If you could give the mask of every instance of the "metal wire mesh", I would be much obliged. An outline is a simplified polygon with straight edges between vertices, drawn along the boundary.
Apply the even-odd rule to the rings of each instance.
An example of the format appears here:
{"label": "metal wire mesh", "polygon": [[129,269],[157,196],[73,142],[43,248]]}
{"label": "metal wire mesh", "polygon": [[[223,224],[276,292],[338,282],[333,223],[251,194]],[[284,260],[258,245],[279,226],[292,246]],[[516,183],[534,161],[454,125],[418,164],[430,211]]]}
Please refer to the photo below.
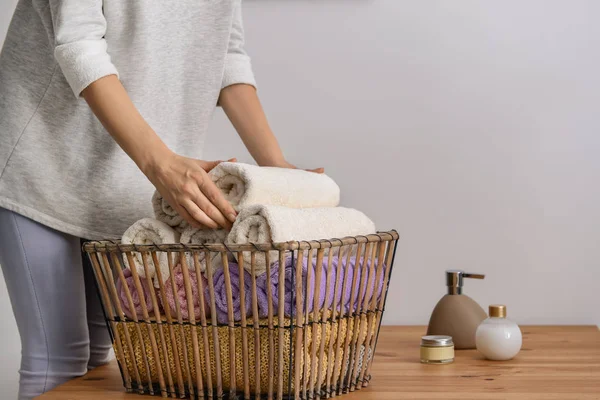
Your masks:
{"label": "metal wire mesh", "polygon": [[[328,240],[261,244],[228,245],[222,244],[194,245],[171,244],[149,245],[126,245],[109,241],[86,242],[84,248],[91,260],[124,385],[128,391],[175,398],[258,399],[312,399],[329,398],[367,386],[384,308],[398,237],[395,231],[371,235]],[[263,262],[266,273],[257,274],[257,264]]]}

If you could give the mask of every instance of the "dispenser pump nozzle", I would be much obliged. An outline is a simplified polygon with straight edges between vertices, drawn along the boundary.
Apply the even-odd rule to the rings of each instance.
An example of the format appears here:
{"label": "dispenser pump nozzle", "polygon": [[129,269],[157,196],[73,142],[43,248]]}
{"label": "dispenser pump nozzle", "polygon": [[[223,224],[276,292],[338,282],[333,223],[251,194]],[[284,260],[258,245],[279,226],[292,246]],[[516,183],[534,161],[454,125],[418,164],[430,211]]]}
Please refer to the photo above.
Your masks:
{"label": "dispenser pump nozzle", "polygon": [[453,295],[458,295],[462,294],[463,278],[484,279],[485,275],[484,274],[468,273],[461,270],[446,270],[446,282],[448,289],[448,294]]}

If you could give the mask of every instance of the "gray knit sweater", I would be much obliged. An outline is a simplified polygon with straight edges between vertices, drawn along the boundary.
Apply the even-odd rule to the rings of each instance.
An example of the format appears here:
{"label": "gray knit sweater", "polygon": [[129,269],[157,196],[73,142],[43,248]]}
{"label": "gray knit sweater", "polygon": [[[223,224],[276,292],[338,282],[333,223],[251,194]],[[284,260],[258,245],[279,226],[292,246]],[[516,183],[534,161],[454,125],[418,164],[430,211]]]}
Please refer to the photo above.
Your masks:
{"label": "gray knit sweater", "polygon": [[249,58],[244,51],[240,0],[187,0],[165,1],[93,0],[19,0],[0,58],[0,205],[62,232],[90,239],[119,237],[135,220],[151,215],[152,185],[103,128],[79,94],[90,84],[103,76],[116,74],[147,121],[173,151],[189,157],[200,158],[208,125],[222,88],[237,83],[255,84]]}

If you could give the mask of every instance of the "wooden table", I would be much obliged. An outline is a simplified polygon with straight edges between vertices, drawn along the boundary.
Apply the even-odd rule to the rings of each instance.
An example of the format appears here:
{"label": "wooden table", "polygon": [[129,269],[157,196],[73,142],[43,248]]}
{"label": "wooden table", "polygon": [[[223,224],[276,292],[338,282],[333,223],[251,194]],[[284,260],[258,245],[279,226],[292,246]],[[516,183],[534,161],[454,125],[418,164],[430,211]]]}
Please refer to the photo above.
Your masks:
{"label": "wooden table", "polygon": [[[514,399],[577,400],[600,399],[600,332],[596,326],[569,326],[523,327],[524,343],[521,353],[513,360],[505,362],[493,362],[484,360],[475,350],[457,351],[455,363],[448,365],[424,365],[419,362],[419,340],[424,331],[424,327],[384,326],[382,330],[372,370],[373,378],[368,388],[341,397],[345,400],[447,399],[454,400]],[[160,398],[125,393],[117,365],[113,362],[107,366],[96,369],[85,376],[71,381],[37,398],[43,400],[138,400]]]}

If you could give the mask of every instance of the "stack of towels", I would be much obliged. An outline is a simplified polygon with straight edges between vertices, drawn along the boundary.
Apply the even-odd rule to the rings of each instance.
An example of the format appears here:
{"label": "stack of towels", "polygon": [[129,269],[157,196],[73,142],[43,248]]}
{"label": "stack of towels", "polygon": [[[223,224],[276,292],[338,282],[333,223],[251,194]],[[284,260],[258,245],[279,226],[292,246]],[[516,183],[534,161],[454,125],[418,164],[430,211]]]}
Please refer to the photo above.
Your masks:
{"label": "stack of towels", "polygon": [[[162,244],[173,243],[196,244],[219,243],[238,244],[279,242],[337,238],[375,233],[375,225],[366,215],[354,209],[339,207],[340,188],[328,175],[292,169],[261,167],[246,164],[225,162],[218,165],[208,174],[239,214],[231,231],[193,228],[156,192],[152,199],[155,218],[146,218],[136,222],[123,234],[122,244]],[[356,270],[357,259],[351,256],[349,266],[344,258],[338,267],[338,259],[334,255],[331,264],[332,271],[328,271],[327,256],[323,262],[318,307],[331,307],[334,301],[347,312],[352,312],[375,293],[380,296],[384,277],[377,283],[374,277],[362,279],[372,285],[363,285],[362,294],[357,287],[354,304],[350,304],[351,283]],[[128,285],[134,296],[134,305],[123,293],[123,285],[118,285],[124,312],[131,317],[135,311],[140,317],[141,311],[135,302],[159,286],[158,274],[167,287],[166,303],[160,295],[161,306],[170,308],[174,314],[178,307],[185,319],[190,315],[184,289],[181,266],[174,268],[175,287],[179,290],[176,297],[173,293],[166,253],[160,251],[156,267],[150,256],[145,269],[141,254],[133,252],[133,265],[125,258],[124,263],[127,269],[135,268],[140,276],[154,278],[154,288],[143,285],[144,294],[138,294],[134,285]],[[235,319],[239,320],[242,306],[251,315],[251,274],[250,253],[244,254],[246,297],[246,304],[241,305],[239,295],[240,269],[232,257],[224,267],[218,253],[211,253],[215,258],[211,262],[218,322],[227,323],[227,300],[224,281],[224,268],[228,267],[231,277]],[[266,277],[266,256],[257,253],[255,269],[260,318],[266,316],[268,308],[267,287],[271,285],[274,311],[278,310],[278,254],[274,251],[270,258],[274,262],[270,269],[271,277]],[[192,267],[189,272],[192,281],[194,314],[198,319],[202,305],[208,313],[210,306],[200,304],[199,291],[203,289],[205,304],[210,299],[205,275],[206,263],[204,252],[198,253],[202,276],[196,277]],[[312,259],[311,274],[305,258],[303,268],[303,292],[308,294],[309,313],[314,303],[317,260]],[[294,267],[288,258],[285,268],[285,314],[290,317],[293,313],[292,287]],[[328,274],[333,277],[330,293],[325,293],[325,280]],[[341,280],[347,280],[346,293],[341,293]],[[368,265],[367,273],[375,273],[376,267]],[[194,265],[192,260],[187,260],[190,266]],[[353,281],[360,282],[362,278],[358,277]],[[130,271],[126,279],[132,279]],[[311,282],[306,281],[310,274]],[[362,258],[357,262],[362,265]]]}

